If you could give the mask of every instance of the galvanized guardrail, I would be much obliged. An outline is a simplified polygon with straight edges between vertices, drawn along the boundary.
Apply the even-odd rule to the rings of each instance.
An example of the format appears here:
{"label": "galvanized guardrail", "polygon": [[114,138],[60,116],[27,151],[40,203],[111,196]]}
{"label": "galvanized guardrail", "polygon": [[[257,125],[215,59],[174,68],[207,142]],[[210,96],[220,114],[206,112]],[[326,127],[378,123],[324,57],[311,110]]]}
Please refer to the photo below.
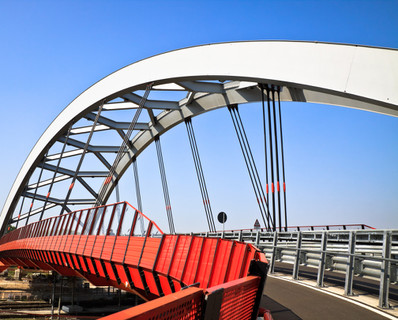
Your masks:
{"label": "galvanized guardrail", "polygon": [[318,268],[317,285],[321,287],[324,285],[324,278],[325,270],[336,272],[345,273],[345,295],[352,295],[354,275],[380,281],[379,298],[379,307],[384,308],[389,308],[389,291],[390,283],[398,283],[398,230],[349,230],[273,232],[252,229],[246,230],[219,232],[212,233],[208,232],[196,235],[227,238],[251,243],[263,250],[270,263],[270,272],[274,273],[275,261],[293,264],[293,279],[298,279],[300,265]]}

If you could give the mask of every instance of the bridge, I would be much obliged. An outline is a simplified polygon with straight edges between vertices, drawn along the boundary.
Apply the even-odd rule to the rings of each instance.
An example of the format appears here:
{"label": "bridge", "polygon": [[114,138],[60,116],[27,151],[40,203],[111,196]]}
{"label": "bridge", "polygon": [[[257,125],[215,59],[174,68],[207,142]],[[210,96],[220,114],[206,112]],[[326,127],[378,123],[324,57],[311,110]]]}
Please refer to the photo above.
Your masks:
{"label": "bridge", "polygon": [[[255,41],[217,44],[183,49],[162,54],[134,63],[111,74],[90,87],[65,108],[42,135],[28,156],[11,189],[1,213],[0,260],[5,268],[11,265],[55,271],[63,275],[84,277],[95,285],[109,285],[133,292],[154,303],[149,306],[158,313],[171,303],[168,297],[178,295],[182,306],[193,299],[198,309],[192,313],[231,312],[222,308],[233,308],[227,297],[246,290],[251,297],[241,309],[247,311],[241,318],[254,318],[257,314],[268,266],[274,271],[275,259],[293,261],[293,278],[297,279],[300,264],[311,263],[319,269],[317,280],[322,287],[324,269],[333,265],[334,269],[346,272],[346,295],[351,294],[356,261],[362,261],[362,271],[375,274],[381,282],[380,307],[388,307],[389,284],[396,274],[396,231],[381,231],[381,246],[363,251],[360,258],[355,246],[356,240],[362,233],[349,232],[340,237],[347,240],[345,251],[333,246],[328,251],[327,245],[335,242],[336,233],[289,233],[286,191],[281,103],[285,101],[311,102],[360,109],[394,116],[398,116],[398,50],[392,49],[325,43],[277,41]],[[259,210],[258,216],[265,229],[254,232],[217,232],[209,194],[193,125],[195,117],[220,108],[228,108]],[[177,233],[160,138],[170,130],[185,123],[203,204],[204,217],[209,231],[203,234]],[[160,229],[151,213],[143,214],[138,167],[140,156],[153,142],[155,146],[164,199],[165,214],[159,221],[167,220],[168,234]],[[262,112],[265,176],[261,178],[240,113],[251,102],[261,103]],[[133,169],[137,208],[119,200],[119,186],[130,165]],[[366,245],[374,245],[370,232]],[[108,203],[114,195],[117,201],[114,205]]]}

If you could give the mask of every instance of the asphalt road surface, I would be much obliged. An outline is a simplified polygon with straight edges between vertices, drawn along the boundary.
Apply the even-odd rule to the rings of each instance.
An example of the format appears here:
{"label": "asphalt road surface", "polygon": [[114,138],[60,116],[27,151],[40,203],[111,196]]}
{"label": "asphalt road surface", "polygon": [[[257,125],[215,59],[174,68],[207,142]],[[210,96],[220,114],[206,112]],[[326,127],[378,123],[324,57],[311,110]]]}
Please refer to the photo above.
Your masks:
{"label": "asphalt road surface", "polygon": [[335,297],[301,285],[270,277],[267,278],[262,303],[262,307],[270,310],[274,320],[296,320],[300,319],[307,320],[320,320],[337,319],[342,320],[346,319],[355,320],[386,320],[387,318],[354,304]]}

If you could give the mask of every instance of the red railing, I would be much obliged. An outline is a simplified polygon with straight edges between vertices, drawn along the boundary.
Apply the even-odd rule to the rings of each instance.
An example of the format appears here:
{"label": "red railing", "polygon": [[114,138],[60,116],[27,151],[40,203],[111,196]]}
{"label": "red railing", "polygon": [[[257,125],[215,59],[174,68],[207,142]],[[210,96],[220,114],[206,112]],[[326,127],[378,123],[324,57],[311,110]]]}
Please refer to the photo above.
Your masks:
{"label": "red railing", "polygon": [[194,287],[191,287],[175,293],[111,315],[99,319],[102,320],[167,320],[165,319],[182,320],[198,319],[242,320],[257,319],[258,305],[257,297],[259,292],[262,292],[264,284],[259,276],[249,276],[244,278],[216,286],[205,290]]}
{"label": "red railing", "polygon": [[[111,204],[72,212],[61,215],[48,218],[28,225],[12,231],[8,233],[0,239],[0,245],[12,241],[28,238],[35,238],[51,236],[78,235],[94,235],[98,236],[103,235],[127,235],[132,236],[137,235],[158,234],[160,237],[163,233],[156,223],[125,201],[119,203]],[[134,215],[126,215],[129,209],[134,211]],[[141,221],[144,227],[141,231],[135,231],[140,228]],[[153,228],[156,229],[154,233]],[[142,219],[142,221],[137,220]]]}
{"label": "red railing", "polygon": [[[13,231],[0,239],[0,261],[6,265],[17,265],[22,267],[56,271],[62,275],[84,277],[95,285],[109,285],[140,294],[144,298],[149,300],[179,291],[182,287],[196,283],[203,289],[247,276],[251,260],[266,261],[264,254],[252,245],[236,241],[187,235],[164,235],[154,222],[134,209],[133,215],[127,212],[130,206],[123,202],[112,205],[77,211],[37,222]],[[144,229],[140,228],[139,217],[144,224]]]}

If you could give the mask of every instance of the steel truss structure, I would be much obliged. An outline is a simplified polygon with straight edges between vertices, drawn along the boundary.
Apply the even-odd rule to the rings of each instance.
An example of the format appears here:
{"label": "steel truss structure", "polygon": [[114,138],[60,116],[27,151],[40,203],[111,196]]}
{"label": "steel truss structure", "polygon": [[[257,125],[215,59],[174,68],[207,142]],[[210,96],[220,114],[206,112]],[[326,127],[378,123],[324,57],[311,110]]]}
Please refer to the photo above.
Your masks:
{"label": "steel truss structure", "polygon": [[[99,81],[80,95],[62,111],[40,138],[28,156],[11,189],[0,216],[1,234],[5,232],[9,225],[19,226],[27,224],[32,215],[56,215],[64,211],[70,212],[81,206],[105,205],[112,192],[127,169],[145,148],[174,126],[206,112],[228,106],[262,101],[261,85],[274,85],[280,87],[280,100],[320,103],[361,109],[398,117],[398,50],[351,45],[310,42],[270,41],[254,41],[205,45],[178,50],[162,54],[137,62],[119,70]],[[115,157],[131,125],[131,114],[140,108],[146,113],[147,121],[134,123],[132,137],[128,139],[126,147],[114,168]],[[151,91],[147,99],[144,92],[150,83]],[[113,167],[113,171],[110,180],[108,174]],[[130,114],[125,116],[127,110]]]}

